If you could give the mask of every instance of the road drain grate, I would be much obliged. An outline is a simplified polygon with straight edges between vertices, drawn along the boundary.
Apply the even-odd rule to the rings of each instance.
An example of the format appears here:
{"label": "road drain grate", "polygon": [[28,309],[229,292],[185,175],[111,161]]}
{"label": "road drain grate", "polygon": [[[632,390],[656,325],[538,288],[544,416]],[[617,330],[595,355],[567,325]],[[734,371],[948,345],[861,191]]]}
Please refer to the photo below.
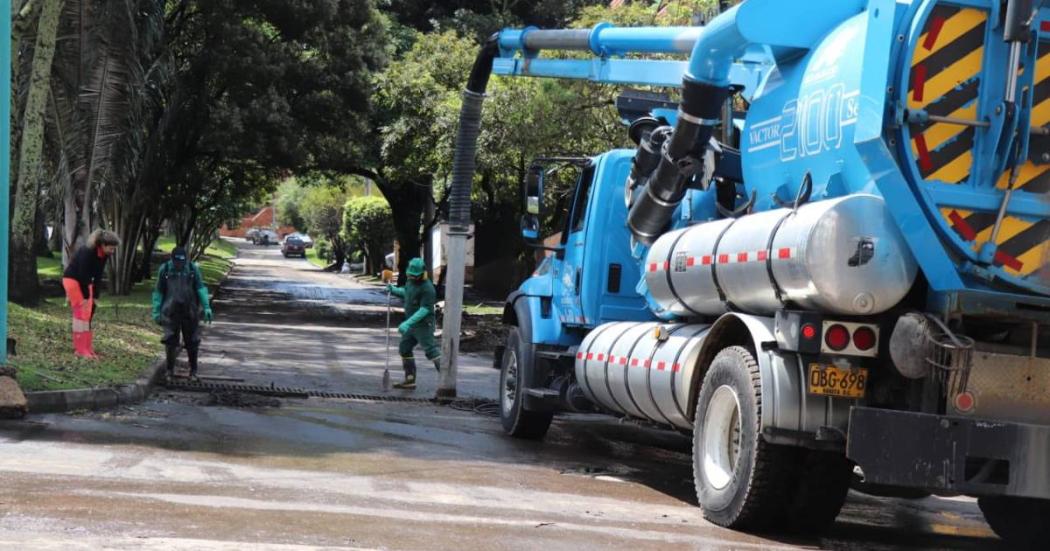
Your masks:
{"label": "road drain grate", "polygon": [[[345,393],[289,387],[220,383],[198,382],[182,382],[177,381],[164,383],[165,389],[192,392],[235,392],[255,394],[267,396],[291,398],[306,398],[310,397],[385,402],[393,402],[443,404],[432,398],[424,398],[418,397]],[[457,409],[467,409],[487,415],[496,402],[473,399],[454,399],[449,405]]]}

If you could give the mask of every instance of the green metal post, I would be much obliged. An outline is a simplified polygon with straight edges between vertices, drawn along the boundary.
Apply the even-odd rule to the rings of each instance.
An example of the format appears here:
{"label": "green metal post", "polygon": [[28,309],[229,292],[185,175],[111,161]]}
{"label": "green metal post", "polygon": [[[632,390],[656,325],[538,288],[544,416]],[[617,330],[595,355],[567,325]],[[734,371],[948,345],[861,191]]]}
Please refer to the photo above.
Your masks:
{"label": "green metal post", "polygon": [[11,96],[11,0],[0,0],[0,365],[4,365],[7,360],[8,294],[9,236],[10,194],[10,118]]}

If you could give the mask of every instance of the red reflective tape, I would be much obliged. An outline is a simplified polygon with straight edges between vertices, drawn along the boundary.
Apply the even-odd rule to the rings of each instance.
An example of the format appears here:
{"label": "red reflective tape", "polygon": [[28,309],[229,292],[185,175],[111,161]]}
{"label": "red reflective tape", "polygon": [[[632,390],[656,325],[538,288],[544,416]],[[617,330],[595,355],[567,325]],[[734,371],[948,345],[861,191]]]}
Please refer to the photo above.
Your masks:
{"label": "red reflective tape", "polygon": [[925,135],[920,133],[914,139],[917,150],[918,150],[919,164],[923,171],[930,172],[933,168],[932,162],[925,137]]}
{"label": "red reflective tape", "polygon": [[931,27],[923,44],[923,46],[927,51],[931,51],[936,42],[939,35],[943,28],[946,19],[940,16],[933,19],[931,23]]}
{"label": "red reflective tape", "polygon": [[949,219],[954,227],[962,236],[962,237],[968,241],[973,241],[977,237],[977,233],[970,225],[957,211],[954,210],[949,213]]}
{"label": "red reflective tape", "polygon": [[633,367],[637,367],[639,364],[639,359],[635,358],[631,360],[631,366]]}
{"label": "red reflective tape", "polygon": [[622,365],[626,365],[628,362],[628,358],[626,357],[619,357],[619,364]]}
{"label": "red reflective tape", "polygon": [[1050,20],[1046,20],[1046,21],[1041,22],[1040,28],[1042,32],[1046,32],[1050,33]]}
{"label": "red reflective tape", "polygon": [[686,263],[687,267],[691,267],[695,266],[696,261],[696,257],[688,257],[687,261]]}
{"label": "red reflective tape", "polygon": [[666,364],[666,362],[664,361],[659,361],[657,365],[657,369],[660,371],[661,371],[665,370]]}
{"label": "red reflective tape", "polygon": [[649,270],[647,271],[653,272],[657,271],[657,264],[655,263],[650,263],[649,266]]}
{"label": "red reflective tape", "polygon": [[729,263],[729,258],[730,258],[728,254],[720,254],[718,258],[718,263],[721,264],[725,264]]}
{"label": "red reflective tape", "polygon": [[681,364],[677,363],[675,363],[672,368],[672,371],[676,373],[681,371]]}
{"label": "red reflective tape", "polygon": [[592,360],[594,356],[594,354],[592,353],[587,353],[586,359],[588,360]]}
{"label": "red reflective tape", "polygon": [[662,269],[665,271],[669,271],[670,267],[670,265],[669,261],[665,261],[663,264]]}
{"label": "red reflective tape", "polygon": [[747,252],[742,252],[737,254],[737,262],[741,263],[745,263],[748,262],[748,258],[749,256]]}
{"label": "red reflective tape", "polygon": [[578,352],[577,355],[577,359],[583,359],[584,355],[582,352]]}
{"label": "red reflective tape", "polygon": [[604,361],[604,355],[603,353],[599,353],[597,357],[597,360],[600,361]]}
{"label": "red reflective tape", "polygon": [[704,266],[708,266],[712,264],[713,262],[713,257],[709,255],[706,255],[702,257],[702,263]]}
{"label": "red reflective tape", "polygon": [[1017,271],[1021,271],[1023,267],[1023,263],[1013,256],[1001,251],[996,251],[994,258],[994,262],[997,264],[1002,265]]}
{"label": "red reflective tape", "polygon": [[927,69],[923,64],[918,66],[914,67],[912,76],[913,86],[913,100],[919,102],[923,101],[924,97],[924,91],[927,75]]}
{"label": "red reflective tape", "polygon": [[761,262],[767,261],[768,259],[768,251],[763,250],[757,252],[757,260]]}
{"label": "red reflective tape", "polygon": [[778,252],[778,258],[781,259],[790,259],[791,257],[791,249],[789,248],[780,248]]}
{"label": "red reflective tape", "polygon": [[647,359],[644,363],[644,367],[648,369],[651,368],[651,360]]}

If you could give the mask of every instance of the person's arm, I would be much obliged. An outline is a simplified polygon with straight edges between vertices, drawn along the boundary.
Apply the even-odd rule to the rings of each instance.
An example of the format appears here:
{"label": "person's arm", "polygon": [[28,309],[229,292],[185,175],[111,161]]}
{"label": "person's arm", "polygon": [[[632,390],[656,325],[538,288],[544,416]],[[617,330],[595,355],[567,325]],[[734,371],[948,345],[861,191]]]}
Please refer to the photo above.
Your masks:
{"label": "person's arm", "polygon": [[405,322],[409,327],[413,327],[429,315],[433,315],[436,298],[435,288],[431,285],[427,284],[422,286],[420,302],[420,306]]}
{"label": "person's arm", "polygon": [[157,278],[152,294],[152,319],[159,324],[161,320],[161,310],[166,290],[166,278],[164,277],[166,273],[166,264],[162,264],[158,271]]}
{"label": "person's arm", "polygon": [[210,323],[213,317],[213,312],[210,306],[209,294],[207,286],[204,282],[199,266],[194,262],[192,266],[197,283],[197,293],[204,310],[204,318],[205,322]]}
{"label": "person's arm", "polygon": [[398,287],[391,284],[387,284],[387,290],[393,295],[403,299],[405,296],[405,289],[402,287]]}

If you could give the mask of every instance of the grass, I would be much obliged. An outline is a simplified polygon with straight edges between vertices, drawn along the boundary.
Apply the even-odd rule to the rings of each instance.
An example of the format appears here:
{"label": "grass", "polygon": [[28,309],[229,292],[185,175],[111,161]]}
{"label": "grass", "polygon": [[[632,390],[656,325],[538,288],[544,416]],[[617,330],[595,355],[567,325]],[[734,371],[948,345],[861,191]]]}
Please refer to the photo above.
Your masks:
{"label": "grass", "polygon": [[[154,283],[152,279],[137,284],[128,296],[102,295],[93,322],[95,350],[103,358],[99,361],[82,360],[73,354],[71,338],[71,313],[63,298],[49,298],[36,308],[30,309],[10,304],[9,335],[18,340],[17,355],[10,357],[10,363],[18,369],[18,380],[25,391],[68,389],[126,384],[134,381],[144,368],[157,358],[164,348],[159,341],[161,330],[151,319],[151,295]],[[205,283],[214,290],[231,269],[236,249],[229,243],[219,241],[211,245],[199,262]],[[55,277],[60,277],[60,267],[55,270]]]}
{"label": "grass", "polygon": [[52,258],[44,257],[37,257],[37,270],[40,278],[51,279],[57,279],[62,277],[63,269],[61,258],[61,254],[55,254]]}
{"label": "grass", "polygon": [[317,253],[317,246],[306,249],[306,257],[309,262],[315,266],[321,268],[325,268],[331,263],[319,257]]}
{"label": "grass", "polygon": [[504,309],[503,305],[494,305],[481,303],[476,305],[464,304],[464,312],[471,315],[481,316],[492,315],[502,315]]}

